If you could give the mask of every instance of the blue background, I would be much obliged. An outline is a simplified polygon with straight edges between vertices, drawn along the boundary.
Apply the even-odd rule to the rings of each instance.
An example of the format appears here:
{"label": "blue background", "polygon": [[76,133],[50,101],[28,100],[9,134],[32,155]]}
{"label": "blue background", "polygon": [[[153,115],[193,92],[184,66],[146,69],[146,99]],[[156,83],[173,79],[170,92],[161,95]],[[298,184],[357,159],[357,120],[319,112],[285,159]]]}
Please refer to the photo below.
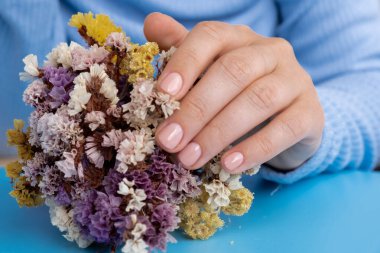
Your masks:
{"label": "blue background", "polygon": [[[224,228],[217,232],[215,236],[206,241],[194,241],[187,238],[180,232],[174,234],[179,243],[169,245],[167,253],[178,252],[184,253],[191,252],[216,252],[220,253],[241,252],[308,252],[312,253],[337,252],[363,252],[367,253],[380,252],[380,197],[380,172],[360,172],[348,171],[336,174],[326,174],[305,180],[289,186],[279,185],[262,180],[259,176],[252,178],[245,178],[245,184],[250,186],[255,192],[255,201],[249,213],[242,217],[236,217],[226,218],[226,224]],[[8,194],[10,187],[9,181],[1,168],[0,173],[0,197],[1,201],[0,216],[0,253],[16,253],[20,252],[37,253],[97,252],[98,253],[109,252],[109,250],[98,246],[80,250],[76,245],[65,240],[57,229],[50,224],[48,210],[44,207],[28,209],[20,209],[14,200]]]}

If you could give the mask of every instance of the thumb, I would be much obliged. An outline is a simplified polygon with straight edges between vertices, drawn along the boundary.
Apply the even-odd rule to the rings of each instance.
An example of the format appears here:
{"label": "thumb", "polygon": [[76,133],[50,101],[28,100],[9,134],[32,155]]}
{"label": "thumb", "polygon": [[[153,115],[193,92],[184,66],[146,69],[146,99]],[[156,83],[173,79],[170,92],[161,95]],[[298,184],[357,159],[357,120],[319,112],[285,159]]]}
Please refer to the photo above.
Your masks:
{"label": "thumb", "polygon": [[161,13],[155,12],[150,14],[145,18],[144,25],[144,34],[148,41],[152,41],[157,42],[160,48],[166,50],[172,46],[179,47],[182,42],[188,34],[188,30],[181,24],[171,17]]}

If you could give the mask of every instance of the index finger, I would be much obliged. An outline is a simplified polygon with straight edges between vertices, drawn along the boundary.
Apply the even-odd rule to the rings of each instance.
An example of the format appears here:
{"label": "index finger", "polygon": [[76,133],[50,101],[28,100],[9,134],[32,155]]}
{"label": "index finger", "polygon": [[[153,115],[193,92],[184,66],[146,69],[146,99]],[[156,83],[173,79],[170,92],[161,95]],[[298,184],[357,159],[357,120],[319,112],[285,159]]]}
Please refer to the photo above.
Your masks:
{"label": "index finger", "polygon": [[180,46],[175,52],[165,67],[158,80],[158,88],[177,99],[181,99],[192,86],[197,79],[211,63],[221,55],[234,49],[246,46],[257,40],[263,38],[248,28],[244,26],[234,26],[226,23],[213,21],[206,21],[198,24],[186,37]]}

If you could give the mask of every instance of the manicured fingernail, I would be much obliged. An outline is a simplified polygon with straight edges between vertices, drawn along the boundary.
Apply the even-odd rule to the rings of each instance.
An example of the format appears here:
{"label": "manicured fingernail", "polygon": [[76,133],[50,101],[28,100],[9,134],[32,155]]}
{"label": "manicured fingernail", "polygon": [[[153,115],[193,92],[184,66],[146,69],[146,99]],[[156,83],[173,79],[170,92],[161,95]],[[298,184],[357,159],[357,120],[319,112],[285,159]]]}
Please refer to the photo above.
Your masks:
{"label": "manicured fingernail", "polygon": [[180,125],[176,123],[170,123],[170,124],[166,126],[159,132],[158,137],[159,140],[161,144],[165,147],[169,149],[173,149],[174,148],[178,145],[181,140],[183,135],[183,131]]}
{"label": "manicured fingernail", "polygon": [[180,74],[176,73],[169,73],[160,84],[160,86],[165,92],[170,94],[171,95],[175,95],[181,90],[182,86],[182,78]]}
{"label": "manicured fingernail", "polygon": [[179,160],[186,166],[190,166],[194,164],[199,158],[201,155],[201,148],[199,144],[195,142],[192,142],[188,144],[178,155]]}
{"label": "manicured fingernail", "polygon": [[243,154],[239,152],[234,152],[230,154],[224,159],[224,165],[227,170],[232,171],[239,167],[243,162],[244,158]]}

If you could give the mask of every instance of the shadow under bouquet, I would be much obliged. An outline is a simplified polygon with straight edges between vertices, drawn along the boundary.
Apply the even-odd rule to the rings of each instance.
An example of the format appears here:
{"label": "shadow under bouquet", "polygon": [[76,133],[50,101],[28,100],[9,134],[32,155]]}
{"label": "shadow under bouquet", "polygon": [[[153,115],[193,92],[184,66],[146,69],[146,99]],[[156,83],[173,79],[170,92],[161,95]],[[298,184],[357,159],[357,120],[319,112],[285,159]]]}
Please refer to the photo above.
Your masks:
{"label": "shadow under bouquet", "polygon": [[[175,52],[175,48],[162,52],[156,43],[150,42],[140,45],[131,42],[129,37],[104,14],[80,13],[72,16],[69,24],[77,29],[89,46],[84,47],[74,42],[60,44],[48,54],[42,67],[38,66],[37,56],[29,55],[24,58],[25,67],[20,76],[21,80],[30,82],[23,95],[23,100],[35,109],[29,117],[29,125],[25,130],[23,120],[14,120],[14,128],[7,132],[8,142],[18,149],[19,160],[6,165],[7,176],[11,179],[13,189],[10,194],[15,198],[20,206],[31,207],[46,204],[49,208],[52,225],[57,226],[67,240],[76,242],[79,247],[86,247],[95,242],[109,245],[114,252],[120,245],[123,253],[146,252],[154,249],[165,250],[167,243],[176,241],[169,233],[180,227],[190,237],[196,239],[206,239],[224,225],[219,213],[231,215],[242,215],[248,211],[254,196],[240,181],[242,175],[232,175],[223,170],[220,161],[220,154],[207,163],[203,168],[195,171],[188,171],[170,154],[159,148],[154,141],[155,131],[158,124],[181,107],[179,103],[157,89],[156,81],[162,70]],[[257,166],[246,173],[253,174],[259,170]]]}

